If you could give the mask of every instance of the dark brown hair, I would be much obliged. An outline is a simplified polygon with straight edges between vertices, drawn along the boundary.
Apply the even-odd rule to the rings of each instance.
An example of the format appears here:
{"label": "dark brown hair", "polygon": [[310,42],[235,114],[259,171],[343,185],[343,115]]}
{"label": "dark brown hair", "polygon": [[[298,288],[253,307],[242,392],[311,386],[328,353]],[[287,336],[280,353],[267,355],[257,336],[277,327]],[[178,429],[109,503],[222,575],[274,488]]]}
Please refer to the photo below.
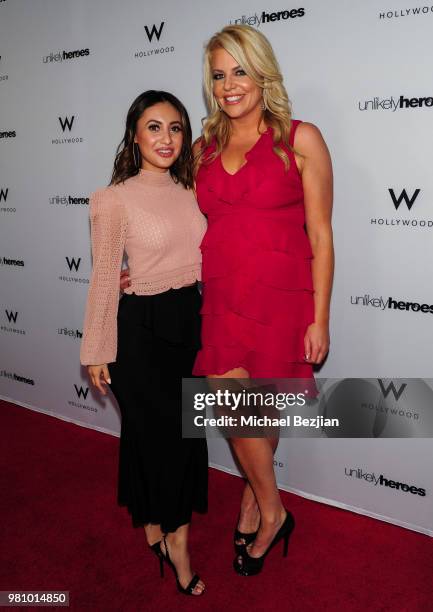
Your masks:
{"label": "dark brown hair", "polygon": [[193,188],[193,177],[192,132],[188,114],[182,103],[172,94],[164,91],[148,90],[139,95],[134,101],[128,111],[124,136],[116,151],[113,171],[110,185],[116,185],[138,174],[141,164],[141,156],[138,145],[134,141],[137,123],[144,111],[158,103],[166,102],[172,105],[180,114],[183,131],[183,142],[180,154],[178,158],[169,169],[174,182],[181,183],[186,189]]}

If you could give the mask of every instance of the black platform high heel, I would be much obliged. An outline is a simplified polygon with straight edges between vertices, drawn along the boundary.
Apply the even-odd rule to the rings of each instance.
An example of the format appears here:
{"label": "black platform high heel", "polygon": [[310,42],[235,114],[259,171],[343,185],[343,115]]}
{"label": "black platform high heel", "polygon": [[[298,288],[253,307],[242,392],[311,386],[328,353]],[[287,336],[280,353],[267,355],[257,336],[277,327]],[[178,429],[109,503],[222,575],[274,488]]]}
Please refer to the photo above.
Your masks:
{"label": "black platform high heel", "polygon": [[234,570],[239,574],[245,576],[250,576],[259,574],[262,570],[266,556],[275,545],[281,540],[283,540],[283,557],[287,557],[289,539],[295,525],[294,516],[286,510],[286,517],[283,523],[263,555],[257,558],[250,556],[245,548],[240,554],[241,559],[241,563],[237,556],[233,563]]}
{"label": "black platform high heel", "polygon": [[[257,535],[258,531],[257,529],[255,532],[250,533],[246,533],[239,531],[237,527],[234,531],[234,546],[236,555],[241,555],[245,549],[249,544],[253,542]],[[241,539],[245,542],[239,545],[236,541]]]}
{"label": "black platform high heel", "polygon": [[170,558],[167,543],[165,534],[163,537],[165,549],[165,554],[161,552],[163,560],[166,562],[173,571],[176,579],[176,583],[178,591],[183,594],[188,595],[195,596],[199,596],[203,595],[205,589],[202,590],[201,593],[193,593],[194,589],[199,581],[200,579],[199,574],[194,574],[190,582],[185,588],[180,584],[176,568],[174,564]]}
{"label": "black platform high heel", "polygon": [[149,546],[153,553],[158,557],[160,566],[160,577],[163,578],[164,576],[164,557],[163,553],[161,549],[161,541],[159,541],[154,544]]}

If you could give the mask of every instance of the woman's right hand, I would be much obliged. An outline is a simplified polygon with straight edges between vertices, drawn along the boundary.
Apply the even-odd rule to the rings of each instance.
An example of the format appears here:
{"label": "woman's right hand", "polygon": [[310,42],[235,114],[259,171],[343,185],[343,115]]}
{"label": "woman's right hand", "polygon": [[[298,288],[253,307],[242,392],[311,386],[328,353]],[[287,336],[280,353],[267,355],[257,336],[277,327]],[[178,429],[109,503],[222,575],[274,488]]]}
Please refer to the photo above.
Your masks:
{"label": "woman's right hand", "polygon": [[121,270],[120,277],[120,287],[121,291],[123,291],[130,286],[131,286],[131,283],[129,275],[129,268],[128,268]]}
{"label": "woman's right hand", "polygon": [[106,384],[111,384],[111,381],[107,364],[102,364],[100,365],[91,365],[87,367],[91,383],[104,395],[108,394],[105,387]]}

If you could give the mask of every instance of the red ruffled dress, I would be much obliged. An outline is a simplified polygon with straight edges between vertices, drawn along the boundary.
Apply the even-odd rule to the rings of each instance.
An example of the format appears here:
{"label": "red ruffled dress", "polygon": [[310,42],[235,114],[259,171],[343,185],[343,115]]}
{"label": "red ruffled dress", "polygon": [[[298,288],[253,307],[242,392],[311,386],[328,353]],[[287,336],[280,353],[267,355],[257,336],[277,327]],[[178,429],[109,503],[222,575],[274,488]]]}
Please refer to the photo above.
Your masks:
{"label": "red ruffled dress", "polygon": [[[200,208],[208,219],[208,229],[201,244],[203,289],[202,326],[202,348],[198,354],[193,371],[194,375],[222,374],[235,367],[244,367],[252,378],[312,378],[312,367],[304,361],[304,338],[307,327],[314,319],[313,287],[311,267],[312,251],[305,229],[305,214],[302,182],[292,151],[285,148],[291,162],[287,173],[282,161],[273,151],[272,128],[268,129],[246,155],[246,164],[233,176],[223,169],[220,155],[210,163],[205,162],[215,148],[215,142],[207,148],[197,178],[197,195]],[[300,122],[293,119],[290,142],[293,146],[295,129]]]}

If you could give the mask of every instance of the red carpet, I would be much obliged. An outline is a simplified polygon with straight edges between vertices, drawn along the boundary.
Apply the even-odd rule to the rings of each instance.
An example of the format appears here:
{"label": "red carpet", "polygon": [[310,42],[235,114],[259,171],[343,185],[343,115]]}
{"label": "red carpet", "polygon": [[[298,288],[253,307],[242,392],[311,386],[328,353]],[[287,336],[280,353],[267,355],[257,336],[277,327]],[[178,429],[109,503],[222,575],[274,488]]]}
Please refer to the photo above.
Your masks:
{"label": "red carpet", "polygon": [[156,559],[146,549],[143,532],[131,528],[128,513],[115,504],[118,439],[13,405],[1,402],[1,542],[2,554],[0,590],[70,590],[71,610],[116,611],[133,612],[211,610],[216,612],[269,611],[419,611],[433,610],[433,547],[430,537],[285,493],[284,502],[296,516],[297,526],[291,540],[288,558],[282,559],[279,547],[271,553],[260,576],[248,578],[237,576],[231,568],[232,556],[231,536],[242,484],[240,479],[212,469],[210,475],[210,510],[207,516],[196,516],[191,535],[193,564],[206,581],[207,591],[202,598],[189,598],[177,593],[172,575],[168,574],[160,581]]}

